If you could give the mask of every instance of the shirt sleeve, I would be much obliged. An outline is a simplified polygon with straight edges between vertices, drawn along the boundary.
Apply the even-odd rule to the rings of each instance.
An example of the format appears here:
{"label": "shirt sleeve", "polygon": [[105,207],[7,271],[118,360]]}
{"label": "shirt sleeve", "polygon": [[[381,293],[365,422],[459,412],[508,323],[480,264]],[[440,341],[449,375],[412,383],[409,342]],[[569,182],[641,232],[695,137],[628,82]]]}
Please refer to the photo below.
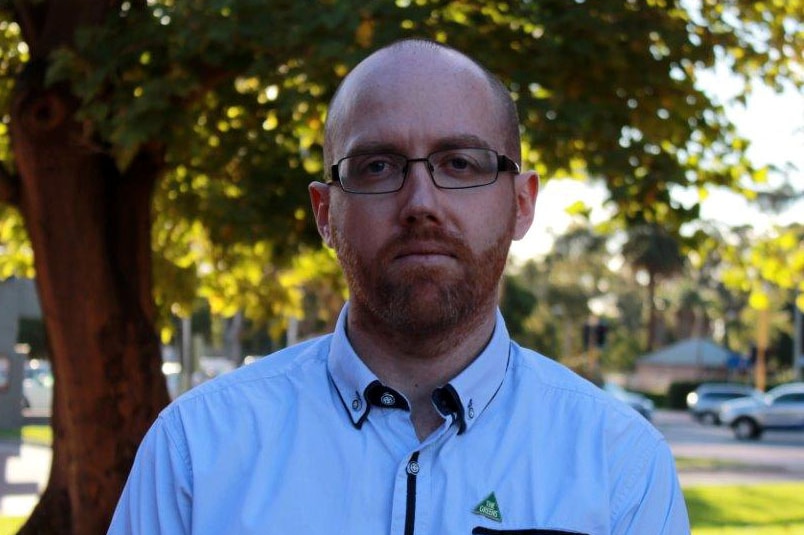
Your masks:
{"label": "shirt sleeve", "polygon": [[612,535],[639,535],[647,533],[659,535],[690,535],[690,528],[687,510],[679,482],[672,453],[664,440],[658,440],[650,447],[643,450],[645,454],[640,458],[635,459],[631,466],[631,477],[634,482],[619,514],[614,518]]}
{"label": "shirt sleeve", "polygon": [[164,417],[160,416],[148,432],[140,445],[131,471],[113,516],[108,535],[179,535],[191,533],[192,496],[192,475],[188,455],[182,441],[176,439]]}

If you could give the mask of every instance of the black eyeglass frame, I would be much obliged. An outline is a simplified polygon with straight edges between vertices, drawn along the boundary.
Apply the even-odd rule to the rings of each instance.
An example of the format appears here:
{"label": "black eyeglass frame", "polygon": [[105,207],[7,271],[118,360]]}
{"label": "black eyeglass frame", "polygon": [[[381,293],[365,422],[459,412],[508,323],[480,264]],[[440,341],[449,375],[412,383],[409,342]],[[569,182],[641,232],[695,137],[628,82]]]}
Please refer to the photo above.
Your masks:
{"label": "black eyeglass frame", "polygon": [[[390,152],[370,152],[353,154],[340,159],[331,166],[331,178],[324,182],[329,185],[337,183],[344,192],[353,194],[370,195],[393,193],[401,190],[404,186],[411,164],[418,162],[424,162],[430,177],[436,187],[440,189],[454,190],[469,189],[487,186],[496,182],[500,172],[520,173],[520,167],[517,163],[507,156],[487,147],[461,147],[457,150],[467,149],[472,150],[483,150],[493,153],[497,159],[496,173],[493,179],[485,183],[462,186],[441,186],[436,181],[430,163],[429,158],[441,152],[447,152],[452,149],[434,151],[423,158],[408,158],[402,154]],[[384,154],[398,156],[406,160],[402,181],[398,188],[392,190],[377,192],[356,191],[348,189],[344,186],[339,175],[339,166],[344,160],[359,156],[376,155]]]}

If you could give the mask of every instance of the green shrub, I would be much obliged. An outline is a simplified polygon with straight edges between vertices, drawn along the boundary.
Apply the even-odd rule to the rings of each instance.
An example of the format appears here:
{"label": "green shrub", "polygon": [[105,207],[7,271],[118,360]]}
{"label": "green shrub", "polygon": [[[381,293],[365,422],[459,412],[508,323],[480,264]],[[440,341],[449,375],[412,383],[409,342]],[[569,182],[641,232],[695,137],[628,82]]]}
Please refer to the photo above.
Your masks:
{"label": "green shrub", "polygon": [[671,384],[668,389],[666,399],[666,408],[671,409],[686,410],[687,408],[686,398],[688,394],[696,389],[701,383],[700,381],[679,381]]}

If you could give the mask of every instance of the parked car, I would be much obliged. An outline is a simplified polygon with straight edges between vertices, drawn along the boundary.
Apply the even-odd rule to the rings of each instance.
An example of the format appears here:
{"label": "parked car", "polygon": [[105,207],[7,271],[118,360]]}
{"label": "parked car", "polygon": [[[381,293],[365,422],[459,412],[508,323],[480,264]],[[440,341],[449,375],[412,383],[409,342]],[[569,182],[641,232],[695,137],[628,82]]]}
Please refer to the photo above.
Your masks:
{"label": "parked car", "polygon": [[179,396],[182,391],[182,367],[180,363],[175,361],[163,361],[162,366],[162,372],[165,378],[166,384],[171,401],[172,400]]}
{"label": "parked car", "polygon": [[50,410],[52,406],[53,388],[54,379],[48,362],[37,359],[31,359],[25,366],[22,394],[22,407],[26,409],[43,410]]}
{"label": "parked car", "polygon": [[653,412],[655,407],[653,401],[649,398],[639,393],[628,391],[618,384],[607,380],[603,385],[603,389],[611,395],[629,405],[633,408],[649,421],[652,421]]}
{"label": "parked car", "polygon": [[748,396],[760,395],[759,391],[749,385],[734,383],[703,383],[694,391],[688,394],[686,400],[689,412],[693,418],[703,424],[720,425],[719,413],[724,402]]}
{"label": "parked car", "polygon": [[723,405],[720,414],[721,421],[732,428],[736,437],[742,440],[759,439],[765,430],[793,430],[804,431],[804,382],[789,383],[775,387],[763,395],[737,399],[727,402]]}

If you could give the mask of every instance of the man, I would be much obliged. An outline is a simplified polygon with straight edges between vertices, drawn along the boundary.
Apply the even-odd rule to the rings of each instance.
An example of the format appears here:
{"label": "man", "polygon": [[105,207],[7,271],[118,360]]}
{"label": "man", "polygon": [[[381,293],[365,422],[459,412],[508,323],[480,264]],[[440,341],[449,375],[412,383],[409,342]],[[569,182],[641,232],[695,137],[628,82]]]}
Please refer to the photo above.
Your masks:
{"label": "man", "polygon": [[328,183],[312,183],[309,188],[316,222],[325,243],[336,250],[352,295],[334,333],[296,346],[196,388],[165,409],[144,440],[109,531],[113,534],[430,534],[551,533],[676,535],[690,532],[671,454],[661,435],[638,414],[558,364],[510,341],[497,307],[497,289],[511,241],[523,237],[532,221],[539,180],[534,172],[519,172],[520,152],[516,111],[504,87],[475,62],[454,50],[424,40],[399,42],[368,57],[347,76],[331,104],[326,130],[325,159],[330,172]]}

